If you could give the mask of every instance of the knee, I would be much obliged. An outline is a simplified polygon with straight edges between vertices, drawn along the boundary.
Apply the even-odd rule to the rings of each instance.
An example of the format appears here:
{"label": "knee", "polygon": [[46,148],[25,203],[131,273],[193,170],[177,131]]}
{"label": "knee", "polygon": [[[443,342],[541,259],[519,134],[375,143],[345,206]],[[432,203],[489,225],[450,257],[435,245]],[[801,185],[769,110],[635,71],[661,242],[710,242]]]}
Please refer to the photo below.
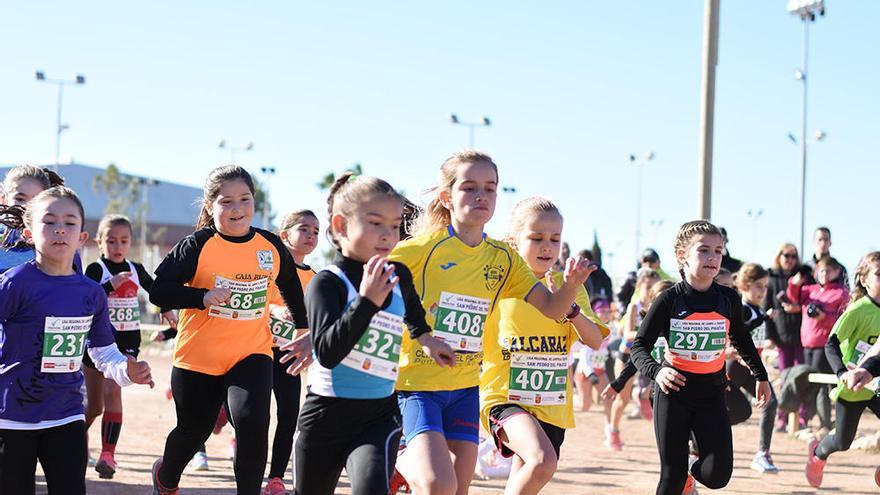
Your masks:
{"label": "knee", "polygon": [[723,488],[729,483],[732,474],[732,470],[726,470],[719,473],[715,473],[707,479],[699,481],[708,488],[715,490]]}
{"label": "knee", "polygon": [[554,451],[548,452],[538,451],[522,457],[522,459],[525,465],[531,468],[533,479],[539,480],[546,483],[551,480],[557,469],[557,458]]}
{"label": "knee", "polygon": [[99,406],[90,404],[86,406],[85,415],[85,425],[91,425],[103,412],[103,408]]}
{"label": "knee", "polygon": [[421,473],[413,479],[407,479],[412,486],[414,493],[430,495],[455,495],[457,491],[457,480],[455,474],[451,472],[451,476],[439,477],[434,473]]}

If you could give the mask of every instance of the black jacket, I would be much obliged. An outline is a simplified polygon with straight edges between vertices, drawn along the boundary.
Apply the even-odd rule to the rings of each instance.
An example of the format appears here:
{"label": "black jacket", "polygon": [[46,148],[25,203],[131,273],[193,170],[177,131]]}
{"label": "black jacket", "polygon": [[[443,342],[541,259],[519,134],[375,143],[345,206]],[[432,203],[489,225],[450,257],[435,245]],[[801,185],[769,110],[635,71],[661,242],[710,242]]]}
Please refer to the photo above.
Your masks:
{"label": "black jacket", "polygon": [[786,274],[780,269],[771,269],[768,288],[763,307],[765,311],[772,308],[774,312],[773,318],[767,320],[766,337],[778,345],[788,345],[800,342],[801,312],[793,313],[786,313],[782,308],[782,302],[776,297],[781,291],[784,295],[787,288],[789,279],[795,272]]}

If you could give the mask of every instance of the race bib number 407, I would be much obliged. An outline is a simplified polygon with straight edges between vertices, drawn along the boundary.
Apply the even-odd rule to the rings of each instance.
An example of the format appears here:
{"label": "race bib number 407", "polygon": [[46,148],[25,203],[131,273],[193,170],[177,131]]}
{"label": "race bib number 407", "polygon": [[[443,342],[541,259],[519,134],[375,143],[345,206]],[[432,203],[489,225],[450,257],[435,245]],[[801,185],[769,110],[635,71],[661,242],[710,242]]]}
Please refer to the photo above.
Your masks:
{"label": "race bib number 407", "polygon": [[445,292],[441,292],[439,303],[436,311],[433,335],[445,342],[457,351],[478,352],[482,351],[482,340],[485,321],[488,314],[490,301],[485,299]]}
{"label": "race bib number 407", "polygon": [[566,389],[568,373],[568,358],[564,355],[555,355],[520,353],[511,353],[508,399],[521,404],[534,405],[561,405],[566,403]]}
{"label": "race bib number 407", "polygon": [[692,320],[670,319],[670,338],[667,344],[671,353],[687,360],[698,362],[708,362],[718,358],[725,348],[727,341],[727,321],[722,319],[698,319]]}
{"label": "race bib number 407", "polygon": [[44,329],[44,339],[40,371],[46,373],[65,373],[74,372],[80,369],[85,349],[85,344],[92,321],[93,316],[84,316],[82,317],[46,317]]}
{"label": "race bib number 407", "polygon": [[266,310],[268,278],[251,281],[239,281],[217,276],[214,287],[223,287],[229,289],[232,293],[230,299],[224,304],[211,306],[208,311],[210,316],[234,320],[252,320],[262,318]]}

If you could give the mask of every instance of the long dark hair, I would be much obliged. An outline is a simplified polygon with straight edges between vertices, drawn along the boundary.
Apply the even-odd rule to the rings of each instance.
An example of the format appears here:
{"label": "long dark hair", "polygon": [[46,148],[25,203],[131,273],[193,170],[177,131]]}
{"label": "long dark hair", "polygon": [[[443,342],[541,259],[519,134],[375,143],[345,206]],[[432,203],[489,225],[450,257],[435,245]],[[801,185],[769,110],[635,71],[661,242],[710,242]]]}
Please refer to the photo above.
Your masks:
{"label": "long dark hair", "polygon": [[235,180],[241,180],[247,185],[251,193],[255,195],[255,188],[253,180],[251,176],[244,168],[234,165],[228,165],[214,168],[208,175],[203,191],[202,205],[196,227],[197,230],[206,227],[216,228],[213,218],[207,207],[211,203],[216,199],[219,194],[220,188],[227,182]]}

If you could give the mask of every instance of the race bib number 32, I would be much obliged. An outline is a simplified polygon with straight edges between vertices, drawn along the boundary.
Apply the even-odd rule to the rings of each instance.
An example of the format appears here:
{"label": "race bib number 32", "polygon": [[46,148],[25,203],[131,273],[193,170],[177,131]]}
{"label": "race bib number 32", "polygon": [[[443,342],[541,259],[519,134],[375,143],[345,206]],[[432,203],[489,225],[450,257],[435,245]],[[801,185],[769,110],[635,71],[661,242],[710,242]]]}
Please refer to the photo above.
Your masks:
{"label": "race bib number 32", "polygon": [[482,339],[485,322],[489,309],[490,300],[445,292],[441,292],[439,303],[436,311],[433,335],[445,342],[457,351],[478,352],[482,351]]}
{"label": "race bib number 32", "polygon": [[568,356],[520,353],[511,353],[508,399],[521,404],[534,405],[562,405],[566,403],[566,389],[568,373]]}
{"label": "race bib number 32", "polygon": [[92,321],[93,316],[84,316],[82,317],[46,317],[44,329],[44,339],[40,371],[46,373],[65,373],[74,372],[80,369],[85,349],[85,344]]}
{"label": "race bib number 32", "polygon": [[223,287],[229,289],[232,293],[230,299],[224,304],[211,306],[208,315],[221,318],[236,320],[252,320],[262,318],[266,309],[268,282],[268,278],[251,281],[239,281],[217,276],[214,287]]}
{"label": "race bib number 32", "polygon": [[381,311],[372,318],[368,328],[349,354],[343,359],[342,364],[348,367],[370,375],[390,380],[396,380],[398,373],[398,363],[401,349],[403,326],[403,317]]}
{"label": "race bib number 32", "polygon": [[668,346],[671,353],[688,360],[698,362],[708,362],[718,358],[725,348],[727,341],[727,321],[722,319],[699,319],[691,320],[671,319]]}

